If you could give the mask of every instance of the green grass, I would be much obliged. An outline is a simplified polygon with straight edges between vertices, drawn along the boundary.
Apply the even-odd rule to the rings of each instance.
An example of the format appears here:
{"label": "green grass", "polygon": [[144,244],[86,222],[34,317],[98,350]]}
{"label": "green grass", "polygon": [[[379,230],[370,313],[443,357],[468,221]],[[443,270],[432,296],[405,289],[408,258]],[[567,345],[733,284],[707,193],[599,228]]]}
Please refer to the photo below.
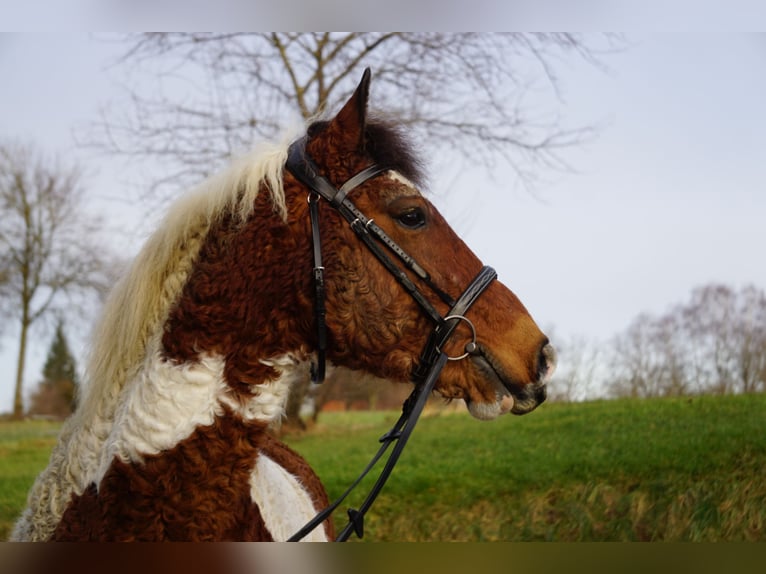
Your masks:
{"label": "green grass", "polygon": [[[628,400],[574,404],[547,404],[525,417],[506,416],[491,422],[476,421],[466,414],[431,414],[420,421],[390,480],[367,517],[365,541],[403,540],[621,541],[644,540],[700,541],[766,541],[766,395],[682,399]],[[395,420],[399,413],[325,413],[311,432],[287,437],[287,441],[307,458],[323,480],[332,498],[340,494],[364,467],[378,446],[377,439]],[[0,538],[9,529],[37,472],[45,465],[56,426],[49,423],[0,424]],[[372,481],[371,477],[352,495],[348,505],[358,505]],[[342,525],[346,504],[336,512],[336,524]]]}
{"label": "green grass", "polygon": [[[400,462],[368,518],[366,540],[435,540],[594,541],[671,540],[675,541],[766,540],[766,395],[685,399],[637,400],[547,405],[524,417],[505,417],[486,423],[458,414],[431,417],[421,420]],[[358,473],[376,448],[375,441],[383,426],[360,427],[347,438],[347,421],[327,414],[318,433],[288,440],[307,457],[324,481],[332,497],[338,495]]]}
{"label": "green grass", "polygon": [[27,494],[37,475],[46,465],[60,428],[60,423],[45,421],[32,421],[10,422],[2,421],[0,425],[0,540],[6,540],[15,520],[25,505]]}

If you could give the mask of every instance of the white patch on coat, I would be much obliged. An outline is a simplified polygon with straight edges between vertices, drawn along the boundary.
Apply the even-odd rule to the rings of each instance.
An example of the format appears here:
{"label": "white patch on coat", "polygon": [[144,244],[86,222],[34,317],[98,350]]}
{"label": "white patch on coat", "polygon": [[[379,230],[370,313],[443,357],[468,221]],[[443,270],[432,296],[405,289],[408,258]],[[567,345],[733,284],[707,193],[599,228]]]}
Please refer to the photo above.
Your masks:
{"label": "white patch on coat", "polygon": [[417,190],[417,186],[408,179],[398,172],[393,170],[389,170],[386,174],[389,178],[396,182],[404,185],[411,188],[417,193],[419,193]]}
{"label": "white patch on coat", "polygon": [[[314,506],[311,496],[297,478],[264,454],[260,454],[257,460],[251,475],[251,498],[258,507],[265,525],[274,540],[278,542],[284,542],[315,516],[318,511]],[[320,542],[328,541],[322,524],[304,538],[303,541]]]}
{"label": "white patch on coat", "polygon": [[103,449],[96,484],[100,481],[116,456],[125,462],[141,462],[144,455],[153,455],[172,448],[190,435],[197,427],[211,425],[216,417],[223,412],[217,397],[225,392],[226,386],[223,378],[224,360],[220,357],[209,356],[203,357],[197,362],[178,364],[164,359],[157,352],[148,357],[143,368],[127,386],[125,395],[115,414],[115,423]]}
{"label": "white patch on coat", "polygon": [[237,402],[230,396],[223,395],[218,399],[225,404],[246,421],[255,420],[269,423],[276,422],[283,416],[288,396],[293,384],[310,377],[310,362],[303,355],[296,353],[287,353],[273,358],[259,360],[262,364],[271,367],[279,373],[278,378],[268,383],[257,385],[257,392],[243,404]]}
{"label": "white patch on coat", "polygon": [[224,404],[244,420],[271,423],[277,421],[282,417],[291,385],[302,376],[308,377],[308,365],[291,353],[262,362],[274,368],[280,375],[271,382],[254,386],[252,396],[243,401],[233,393],[224,378],[225,360],[220,356],[203,356],[199,361],[179,364],[164,359],[156,352],[146,362],[145,367],[127,387],[125,395],[116,413],[116,420],[101,456],[99,471],[95,480],[98,485],[116,455],[124,462],[141,462],[146,455],[153,455],[172,448],[192,434],[196,428],[213,424],[216,417],[224,414]]}

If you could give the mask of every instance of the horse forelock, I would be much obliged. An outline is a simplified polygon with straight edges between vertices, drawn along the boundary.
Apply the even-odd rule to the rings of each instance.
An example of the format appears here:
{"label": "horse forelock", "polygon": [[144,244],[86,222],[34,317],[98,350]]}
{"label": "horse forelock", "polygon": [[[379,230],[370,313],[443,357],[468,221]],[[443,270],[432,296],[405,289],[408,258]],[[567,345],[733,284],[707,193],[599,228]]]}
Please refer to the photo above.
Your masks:
{"label": "horse forelock", "polygon": [[[382,116],[370,116],[365,125],[365,152],[374,163],[388,167],[397,172],[419,187],[424,187],[426,183],[425,171],[416,149],[411,140],[403,130],[401,126]],[[329,121],[314,121],[307,130],[309,137],[319,136],[329,125]]]}

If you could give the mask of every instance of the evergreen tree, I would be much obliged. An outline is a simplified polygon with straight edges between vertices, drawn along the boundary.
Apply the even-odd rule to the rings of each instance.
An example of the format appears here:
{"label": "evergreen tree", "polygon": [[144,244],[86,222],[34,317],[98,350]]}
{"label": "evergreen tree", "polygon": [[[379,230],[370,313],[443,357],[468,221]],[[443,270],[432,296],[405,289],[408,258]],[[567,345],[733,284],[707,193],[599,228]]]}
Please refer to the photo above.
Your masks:
{"label": "evergreen tree", "polygon": [[30,414],[63,417],[68,416],[75,409],[77,378],[75,361],[69,349],[68,343],[64,332],[63,323],[59,321],[43,370],[43,378],[36,391],[31,398]]}

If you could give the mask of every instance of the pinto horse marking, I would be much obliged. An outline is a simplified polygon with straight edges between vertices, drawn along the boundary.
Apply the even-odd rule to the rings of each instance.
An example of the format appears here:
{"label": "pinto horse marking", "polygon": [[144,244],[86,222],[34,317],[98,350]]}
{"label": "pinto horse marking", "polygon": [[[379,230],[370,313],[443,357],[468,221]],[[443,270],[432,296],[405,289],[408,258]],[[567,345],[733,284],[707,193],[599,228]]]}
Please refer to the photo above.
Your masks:
{"label": "pinto horse marking", "polygon": [[[291,139],[260,148],[177,201],[108,299],[97,329],[79,407],[63,427],[49,463],[31,489],[27,507],[14,528],[12,540],[283,540],[329,503],[321,481],[302,458],[271,435],[268,428],[280,420],[292,384],[306,379],[319,350],[313,297],[311,228],[307,196],[312,190],[285,169]],[[450,299],[468,288],[484,267],[419,190],[424,180],[419,162],[398,125],[366,117],[370,78],[368,73],[336,117],[309,125],[302,145],[326,182],[337,187],[375,164],[388,169],[350,189],[355,209],[427,272],[428,282],[410,267],[397,278],[357,238],[352,227],[327,200],[316,205],[322,233],[328,365],[402,383],[416,378],[436,316],[446,316]],[[444,397],[464,399],[471,415],[483,419],[529,412],[545,400],[545,384],[555,365],[555,352],[519,300],[506,286],[492,278],[438,351],[463,359],[445,365],[433,389]],[[328,518],[310,539],[332,539],[333,526]],[[426,303],[420,304],[401,286],[408,281],[414,284]]]}

